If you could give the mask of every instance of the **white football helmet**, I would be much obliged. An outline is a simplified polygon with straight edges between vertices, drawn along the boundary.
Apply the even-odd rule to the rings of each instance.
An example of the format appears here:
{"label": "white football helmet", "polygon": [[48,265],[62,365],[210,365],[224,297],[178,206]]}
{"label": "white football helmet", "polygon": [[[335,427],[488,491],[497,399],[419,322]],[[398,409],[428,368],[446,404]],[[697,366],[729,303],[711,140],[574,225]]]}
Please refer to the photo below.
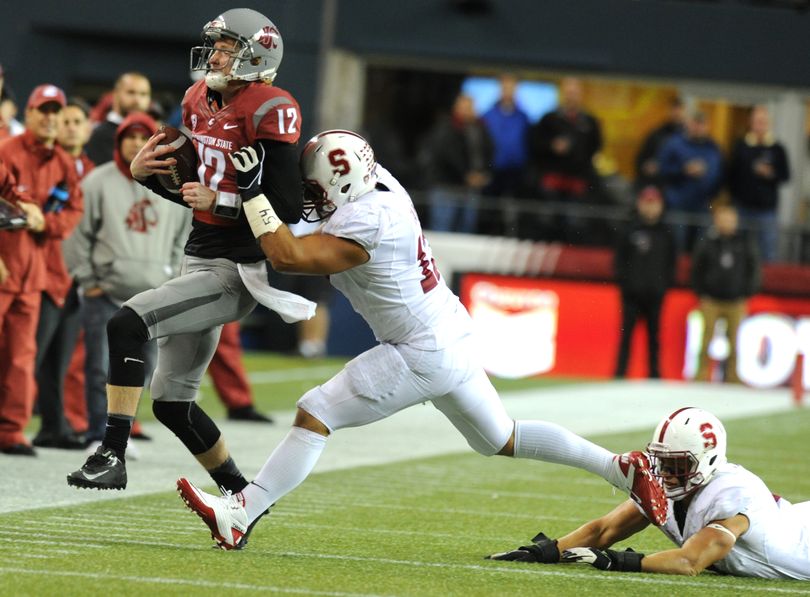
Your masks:
{"label": "white football helmet", "polygon": [[727,436],[724,426],[717,417],[706,411],[693,407],[685,407],[674,412],[659,423],[647,448],[653,475],[659,478],[667,496],[676,501],[690,495],[709,482],[719,467],[727,462],[726,456]]}
{"label": "white football helmet", "polygon": [[[204,26],[202,34],[204,45],[193,47],[191,51],[191,71],[206,71],[206,83],[211,90],[220,91],[226,87],[229,81],[256,81],[275,78],[283,56],[283,42],[277,27],[266,17],[253,9],[239,8],[226,11]],[[232,61],[230,73],[226,74],[210,70],[208,62],[214,50],[214,43],[223,38],[232,39],[238,42],[231,53]]]}
{"label": "white football helmet", "polygon": [[374,189],[377,181],[375,156],[373,150],[364,138],[354,132],[343,130],[327,130],[310,139],[302,151],[300,162],[301,177],[304,183],[304,221],[317,222],[329,217],[339,207]]}

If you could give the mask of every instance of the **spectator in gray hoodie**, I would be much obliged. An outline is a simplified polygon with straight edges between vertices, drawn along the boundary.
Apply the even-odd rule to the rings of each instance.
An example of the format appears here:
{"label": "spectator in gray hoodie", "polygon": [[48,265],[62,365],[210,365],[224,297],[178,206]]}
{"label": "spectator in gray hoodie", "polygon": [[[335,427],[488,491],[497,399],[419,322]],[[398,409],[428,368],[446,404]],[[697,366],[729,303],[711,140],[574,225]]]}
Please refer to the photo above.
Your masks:
{"label": "spectator in gray hoodie", "polygon": [[[179,205],[164,200],[135,181],[130,174],[129,164],[144,144],[158,130],[155,121],[143,113],[133,113],[123,120],[116,132],[113,160],[96,168],[81,182],[85,197],[85,211],[82,221],[64,246],[65,259],[71,274],[80,284],[82,322],[85,330],[87,351],[85,368],[88,418],[87,442],[102,441],[105,431],[107,411],[105,386],[108,372],[109,350],[106,329],[107,322],[126,300],[143,291],[160,286],[178,273],[184,245],[190,226],[190,211]],[[153,370],[156,360],[156,347],[153,342],[147,353],[147,371]]]}

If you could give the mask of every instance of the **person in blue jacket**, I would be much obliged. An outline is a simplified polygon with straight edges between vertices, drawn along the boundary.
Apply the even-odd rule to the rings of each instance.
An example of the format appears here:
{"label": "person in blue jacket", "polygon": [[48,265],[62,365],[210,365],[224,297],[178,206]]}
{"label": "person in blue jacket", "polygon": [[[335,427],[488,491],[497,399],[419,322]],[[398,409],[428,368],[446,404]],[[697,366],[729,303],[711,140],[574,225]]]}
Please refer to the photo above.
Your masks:
{"label": "person in blue jacket", "polygon": [[691,113],[687,119],[685,133],[670,138],[661,149],[658,160],[664,185],[664,193],[668,212],[675,216],[674,230],[678,252],[690,251],[694,244],[701,222],[699,216],[707,215],[710,202],[718,192],[723,178],[723,162],[721,153],[717,145],[709,135],[709,120],[704,112],[696,111]]}

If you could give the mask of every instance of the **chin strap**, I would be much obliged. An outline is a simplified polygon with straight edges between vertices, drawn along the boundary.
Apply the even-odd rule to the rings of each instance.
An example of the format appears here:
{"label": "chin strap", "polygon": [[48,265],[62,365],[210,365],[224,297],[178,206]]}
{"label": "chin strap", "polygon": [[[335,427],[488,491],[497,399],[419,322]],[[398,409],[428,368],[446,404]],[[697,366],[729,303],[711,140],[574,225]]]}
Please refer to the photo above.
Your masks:
{"label": "chin strap", "polygon": [[208,72],[205,76],[206,86],[213,91],[222,91],[227,87],[230,80],[230,77],[219,72]]}

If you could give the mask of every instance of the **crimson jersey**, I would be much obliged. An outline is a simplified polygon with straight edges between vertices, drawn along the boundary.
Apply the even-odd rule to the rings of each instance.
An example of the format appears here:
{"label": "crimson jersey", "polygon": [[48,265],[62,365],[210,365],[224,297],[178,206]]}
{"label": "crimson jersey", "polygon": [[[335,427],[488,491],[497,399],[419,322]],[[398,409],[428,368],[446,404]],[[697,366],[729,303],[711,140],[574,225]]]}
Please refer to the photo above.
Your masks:
{"label": "crimson jersey", "polygon": [[[198,176],[201,183],[220,194],[220,199],[234,203],[238,193],[235,168],[227,155],[262,139],[293,144],[299,141],[301,126],[300,108],[295,99],[283,89],[261,83],[250,83],[242,89],[224,106],[219,105],[219,94],[209,91],[204,80],[196,83],[187,90],[182,102],[183,123],[190,133],[198,153],[199,161]],[[210,212],[194,210],[194,226],[186,248],[186,254],[209,258],[226,257],[238,262],[256,261],[264,258],[242,213],[235,220],[214,215]],[[210,226],[218,227],[213,235]],[[275,173],[264,173],[271,176]]]}

